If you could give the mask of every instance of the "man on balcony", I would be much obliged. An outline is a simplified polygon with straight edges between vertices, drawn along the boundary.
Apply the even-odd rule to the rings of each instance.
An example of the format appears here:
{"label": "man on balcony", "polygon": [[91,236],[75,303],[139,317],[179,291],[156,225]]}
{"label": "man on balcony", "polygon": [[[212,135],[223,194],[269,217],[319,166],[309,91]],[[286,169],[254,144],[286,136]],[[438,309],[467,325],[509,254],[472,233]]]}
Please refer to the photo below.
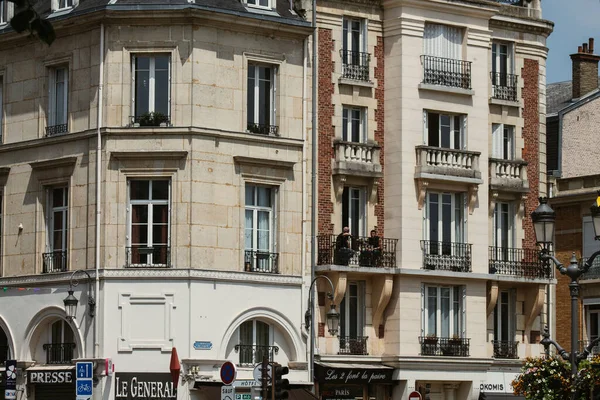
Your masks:
{"label": "man on balcony", "polygon": [[351,258],[354,254],[354,250],[352,250],[352,237],[349,231],[349,227],[344,227],[343,232],[339,234],[336,240],[336,258],[335,263],[338,265],[348,265]]}
{"label": "man on balcony", "polygon": [[380,238],[377,234],[375,229],[370,231],[370,236],[367,241],[367,248],[363,252],[365,256],[366,265],[373,267],[377,267],[381,256],[381,250]]}

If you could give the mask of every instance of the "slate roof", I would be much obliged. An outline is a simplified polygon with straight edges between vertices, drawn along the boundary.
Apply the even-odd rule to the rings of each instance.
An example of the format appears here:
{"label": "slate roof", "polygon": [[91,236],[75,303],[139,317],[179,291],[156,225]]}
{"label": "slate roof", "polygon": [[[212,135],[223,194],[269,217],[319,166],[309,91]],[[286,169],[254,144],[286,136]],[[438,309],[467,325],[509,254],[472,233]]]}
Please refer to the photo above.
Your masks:
{"label": "slate roof", "polygon": [[572,93],[572,81],[565,81],[561,82],[553,83],[547,85],[546,92],[546,111],[548,115],[557,113],[564,108],[572,104],[573,104]]}

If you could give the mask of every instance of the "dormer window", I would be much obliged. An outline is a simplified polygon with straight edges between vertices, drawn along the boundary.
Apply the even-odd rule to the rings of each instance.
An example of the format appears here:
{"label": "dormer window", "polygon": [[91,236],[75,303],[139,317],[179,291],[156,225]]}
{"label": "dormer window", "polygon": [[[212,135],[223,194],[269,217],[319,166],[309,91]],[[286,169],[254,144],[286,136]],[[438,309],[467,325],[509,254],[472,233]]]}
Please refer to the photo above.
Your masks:
{"label": "dormer window", "polygon": [[245,3],[249,6],[253,7],[266,8],[270,9],[273,8],[272,1],[274,0],[244,0]]}
{"label": "dormer window", "polygon": [[1,0],[0,3],[0,24],[5,24],[9,22],[13,15],[13,10],[14,4],[6,0]]}
{"label": "dormer window", "polygon": [[66,10],[73,8],[77,5],[79,1],[77,0],[52,0],[52,8],[53,12],[56,12]]}

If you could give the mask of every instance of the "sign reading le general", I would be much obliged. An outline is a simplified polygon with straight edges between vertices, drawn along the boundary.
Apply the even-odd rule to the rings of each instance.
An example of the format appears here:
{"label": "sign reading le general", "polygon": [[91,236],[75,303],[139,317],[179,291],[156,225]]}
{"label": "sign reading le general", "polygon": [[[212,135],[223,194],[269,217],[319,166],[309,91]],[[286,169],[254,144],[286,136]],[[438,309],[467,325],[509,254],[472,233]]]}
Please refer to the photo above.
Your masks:
{"label": "sign reading le general", "polygon": [[170,373],[115,373],[115,400],[157,400],[176,399],[176,390]]}

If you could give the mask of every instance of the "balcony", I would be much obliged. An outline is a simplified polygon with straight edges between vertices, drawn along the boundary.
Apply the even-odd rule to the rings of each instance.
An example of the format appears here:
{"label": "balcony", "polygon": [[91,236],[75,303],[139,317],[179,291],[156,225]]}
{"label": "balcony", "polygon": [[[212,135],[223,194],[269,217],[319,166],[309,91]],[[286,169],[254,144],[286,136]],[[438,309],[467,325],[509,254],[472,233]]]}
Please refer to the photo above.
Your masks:
{"label": "balcony", "polygon": [[458,272],[471,272],[472,254],[472,244],[462,243],[421,240],[421,248],[423,252],[423,269],[434,270],[440,270]]}
{"label": "balcony", "polygon": [[46,364],[71,364],[76,346],[75,343],[54,343],[50,344],[43,344],[43,348],[46,353]]}
{"label": "balcony", "polygon": [[[590,268],[587,273],[586,273],[581,276],[581,280],[600,279],[600,257],[597,257],[593,262],[592,266]],[[587,258],[582,258],[579,265],[583,265],[587,260]]]}
{"label": "balcony", "polygon": [[396,268],[396,248],[398,239],[383,238],[379,238],[379,248],[369,244],[369,237],[358,237],[351,240],[351,249],[338,249],[336,241],[337,235],[320,235],[317,237],[318,255],[317,265],[337,265],[355,267],[382,268]]}
{"label": "balcony", "polygon": [[339,336],[339,350],[338,354],[343,355],[368,355],[367,347],[367,343],[368,337],[361,337]]}
{"label": "balcony", "polygon": [[493,343],[494,353],[493,357],[501,359],[518,359],[518,346],[519,342],[509,341],[505,341],[493,340],[492,343]]}
{"label": "balcony", "polygon": [[47,126],[45,129],[45,133],[46,137],[49,137],[68,133],[68,124],[64,123],[66,124],[59,124],[51,126]]}
{"label": "balcony", "polygon": [[508,192],[525,193],[529,192],[529,184],[527,178],[527,163],[522,160],[508,160],[489,158],[489,165],[490,189]]}
{"label": "balcony", "polygon": [[479,164],[480,152],[434,147],[422,145],[416,147],[416,156],[417,164],[415,170],[415,179],[434,179],[438,180],[462,182],[476,184],[481,184],[482,182]]}
{"label": "balcony", "polygon": [[246,250],[244,260],[244,272],[254,272],[275,274],[279,273],[278,268],[278,253],[274,253],[262,251],[250,250]]}
{"label": "balcony", "polygon": [[247,123],[247,132],[250,133],[271,136],[279,136],[278,126],[265,124],[255,123]]}
{"label": "balcony", "polygon": [[369,71],[370,54],[369,53],[340,49],[340,55],[342,59],[342,79],[346,79],[355,81],[370,82]]}
{"label": "balcony", "polygon": [[444,356],[465,357],[469,356],[470,338],[446,338],[440,337],[428,336],[426,337],[419,337],[419,341],[421,346],[421,355],[426,356]]}
{"label": "balcony", "polygon": [[502,73],[496,72],[491,72],[492,88],[492,99],[511,102],[517,102],[518,100],[517,96],[518,76],[513,74]]}
{"label": "balcony", "polygon": [[269,361],[273,362],[274,354],[277,354],[279,350],[279,346],[252,345],[237,344],[235,347],[235,352],[240,354],[239,361],[239,366],[244,367],[254,367],[254,365],[263,361],[263,357],[267,356]]}
{"label": "balcony", "polygon": [[533,279],[551,279],[551,271],[539,258],[539,253],[537,249],[523,249],[489,246],[489,273],[494,274]]}
{"label": "balcony", "polygon": [[67,250],[59,250],[42,254],[43,260],[43,268],[42,272],[45,273],[59,272],[63,272],[67,271]]}
{"label": "balcony", "polygon": [[371,177],[382,177],[382,168],[380,164],[380,146],[372,143],[363,143],[340,141],[334,142],[335,158],[333,169],[333,175],[340,174]]}
{"label": "balcony", "polygon": [[470,90],[471,88],[471,62],[460,60],[444,58],[422,54],[421,59],[424,71],[422,84],[431,85]]}
{"label": "balcony", "polygon": [[126,247],[126,259],[125,268],[171,268],[171,252],[170,246],[162,245],[155,245],[151,247],[142,246],[138,246]]}

